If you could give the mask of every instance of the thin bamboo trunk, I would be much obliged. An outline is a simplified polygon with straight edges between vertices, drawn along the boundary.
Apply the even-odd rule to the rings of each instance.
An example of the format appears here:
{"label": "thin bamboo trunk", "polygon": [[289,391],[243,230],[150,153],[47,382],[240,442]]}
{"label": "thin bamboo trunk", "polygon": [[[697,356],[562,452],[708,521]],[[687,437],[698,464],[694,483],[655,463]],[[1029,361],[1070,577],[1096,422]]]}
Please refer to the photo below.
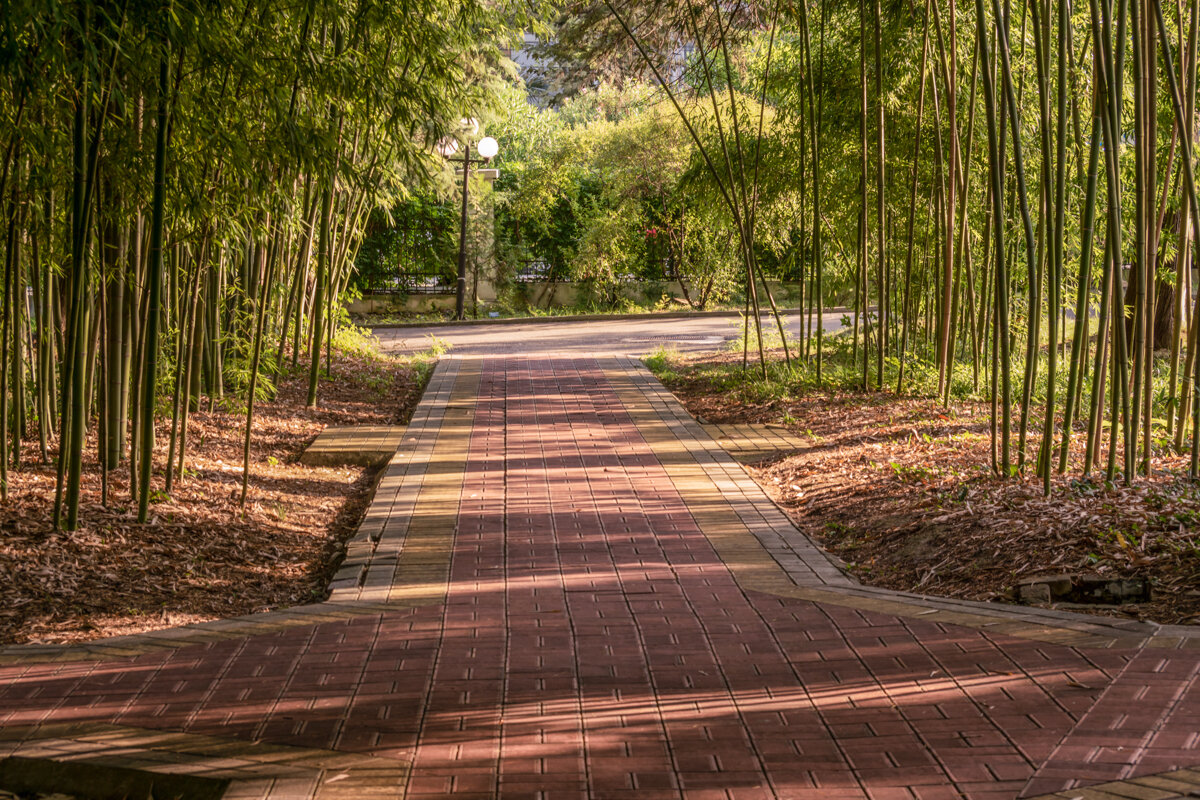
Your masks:
{"label": "thin bamboo trunk", "polygon": [[159,326],[164,257],[165,195],[165,171],[167,152],[169,69],[168,53],[166,47],[160,56],[153,194],[148,268],[146,277],[148,294],[145,310],[146,330],[144,350],[144,366],[141,379],[141,429],[138,488],[138,522],[145,523],[148,518],[153,457],[156,392],[158,373]]}
{"label": "thin bamboo trunk", "polygon": [[873,7],[874,53],[877,158],[875,187],[876,191],[876,289],[877,301],[876,324],[877,329],[876,386],[882,389],[888,319],[888,294],[885,282],[886,242],[885,214],[886,154],[885,134],[886,124],[883,89],[881,0],[874,0]]}
{"label": "thin bamboo trunk", "polygon": [[306,403],[309,408],[317,408],[317,390],[324,322],[325,291],[328,278],[331,249],[331,215],[334,191],[332,185],[326,185],[323,189],[321,213],[320,243],[318,253],[318,266],[313,307],[313,330],[310,345],[310,361],[308,390]]}

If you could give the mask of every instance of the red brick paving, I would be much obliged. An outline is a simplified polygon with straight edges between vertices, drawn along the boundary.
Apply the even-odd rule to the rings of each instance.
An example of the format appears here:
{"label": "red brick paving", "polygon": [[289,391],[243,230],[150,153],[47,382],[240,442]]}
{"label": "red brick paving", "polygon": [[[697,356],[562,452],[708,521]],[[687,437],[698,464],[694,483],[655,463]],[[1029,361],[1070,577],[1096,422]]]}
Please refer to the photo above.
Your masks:
{"label": "red brick paving", "polygon": [[445,602],[114,660],[79,663],[21,663],[0,667],[0,728],[66,721],[99,722],[384,756],[412,762],[407,797],[784,798],[1011,798],[1200,764],[1200,672],[1193,652],[1080,649],[930,621],[784,597],[740,587],[702,530],[703,513],[688,507],[596,359],[495,358],[484,361],[465,462]]}

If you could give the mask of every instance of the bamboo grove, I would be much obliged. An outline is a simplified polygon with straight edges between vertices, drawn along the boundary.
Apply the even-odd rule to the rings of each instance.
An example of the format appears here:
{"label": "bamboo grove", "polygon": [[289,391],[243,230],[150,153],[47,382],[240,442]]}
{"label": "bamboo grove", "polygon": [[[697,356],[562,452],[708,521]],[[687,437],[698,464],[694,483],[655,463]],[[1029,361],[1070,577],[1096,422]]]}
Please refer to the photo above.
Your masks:
{"label": "bamboo grove", "polygon": [[[934,369],[938,396],[948,404],[953,390],[991,400],[992,469],[1000,475],[1037,475],[1049,494],[1053,474],[1074,470],[1128,483],[1152,472],[1155,453],[1191,451],[1190,476],[1197,479],[1200,438],[1200,365],[1193,265],[1199,211],[1195,181],[1198,4],[1195,0],[1092,0],[1077,8],[1067,0],[806,0],[784,4],[706,4],[687,0],[669,7],[613,4],[619,28],[581,13],[575,29],[577,50],[614,53],[622,33],[650,63],[652,52],[693,51],[689,68],[672,82],[660,62],[652,72],[690,126],[708,126],[711,179],[741,188],[746,218],[787,192],[792,209],[789,223],[809,322],[793,349],[821,380],[835,362],[818,321],[831,284],[848,283],[852,310],[847,357],[861,389],[905,391],[916,369]],[[755,102],[729,100],[724,128],[710,96],[725,88],[710,75],[714,63]],[[758,280],[751,263],[743,282],[750,297]],[[736,46],[741,71],[729,70],[728,51]],[[760,165],[772,161],[776,178],[760,178]]]}
{"label": "bamboo grove", "polygon": [[[123,0],[13,0],[0,17],[0,208],[3,234],[0,298],[0,496],[7,496],[9,471],[21,469],[22,452],[58,462],[55,520],[69,531],[79,526],[82,456],[93,446],[102,471],[103,503],[110,503],[110,472],[126,469],[139,520],[146,521],[152,495],[186,478],[189,411],[235,394],[244,403],[246,432],[241,495],[245,503],[255,400],[267,395],[284,369],[308,369],[308,404],[315,407],[339,305],[368,213],[445,168],[432,154],[432,143],[487,101],[489,83],[500,70],[503,37],[525,26],[517,13],[477,3],[241,0],[224,3]],[[166,461],[154,449],[168,436]]]}

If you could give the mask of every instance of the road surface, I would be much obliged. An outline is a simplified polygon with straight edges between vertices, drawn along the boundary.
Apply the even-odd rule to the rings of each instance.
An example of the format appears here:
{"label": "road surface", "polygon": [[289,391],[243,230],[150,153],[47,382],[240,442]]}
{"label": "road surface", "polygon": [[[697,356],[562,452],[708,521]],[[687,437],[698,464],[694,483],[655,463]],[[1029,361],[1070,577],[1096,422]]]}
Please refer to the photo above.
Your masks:
{"label": "road surface", "polygon": [[[741,337],[742,323],[739,317],[708,315],[697,315],[693,317],[650,318],[614,317],[610,319],[577,320],[567,317],[547,318],[526,322],[466,324],[436,324],[418,327],[378,327],[373,330],[387,352],[406,354],[428,349],[431,335],[451,344],[454,353],[460,355],[531,354],[544,352],[641,355],[663,346],[674,347],[683,352],[703,352],[721,349]],[[791,336],[799,339],[805,319],[798,314],[783,317]],[[844,310],[824,314],[824,329],[828,332],[840,330]],[[775,331],[774,319],[766,315],[763,319],[764,334]]]}

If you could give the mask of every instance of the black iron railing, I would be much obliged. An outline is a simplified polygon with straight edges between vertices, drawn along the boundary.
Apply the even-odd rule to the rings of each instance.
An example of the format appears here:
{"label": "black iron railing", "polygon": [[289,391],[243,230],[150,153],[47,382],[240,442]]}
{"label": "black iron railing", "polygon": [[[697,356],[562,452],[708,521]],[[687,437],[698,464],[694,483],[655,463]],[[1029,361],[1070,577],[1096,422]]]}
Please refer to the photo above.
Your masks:
{"label": "black iron railing", "polygon": [[365,293],[376,294],[454,294],[456,287],[455,277],[440,271],[418,271],[398,271],[387,273],[377,272],[372,274],[359,283]]}

